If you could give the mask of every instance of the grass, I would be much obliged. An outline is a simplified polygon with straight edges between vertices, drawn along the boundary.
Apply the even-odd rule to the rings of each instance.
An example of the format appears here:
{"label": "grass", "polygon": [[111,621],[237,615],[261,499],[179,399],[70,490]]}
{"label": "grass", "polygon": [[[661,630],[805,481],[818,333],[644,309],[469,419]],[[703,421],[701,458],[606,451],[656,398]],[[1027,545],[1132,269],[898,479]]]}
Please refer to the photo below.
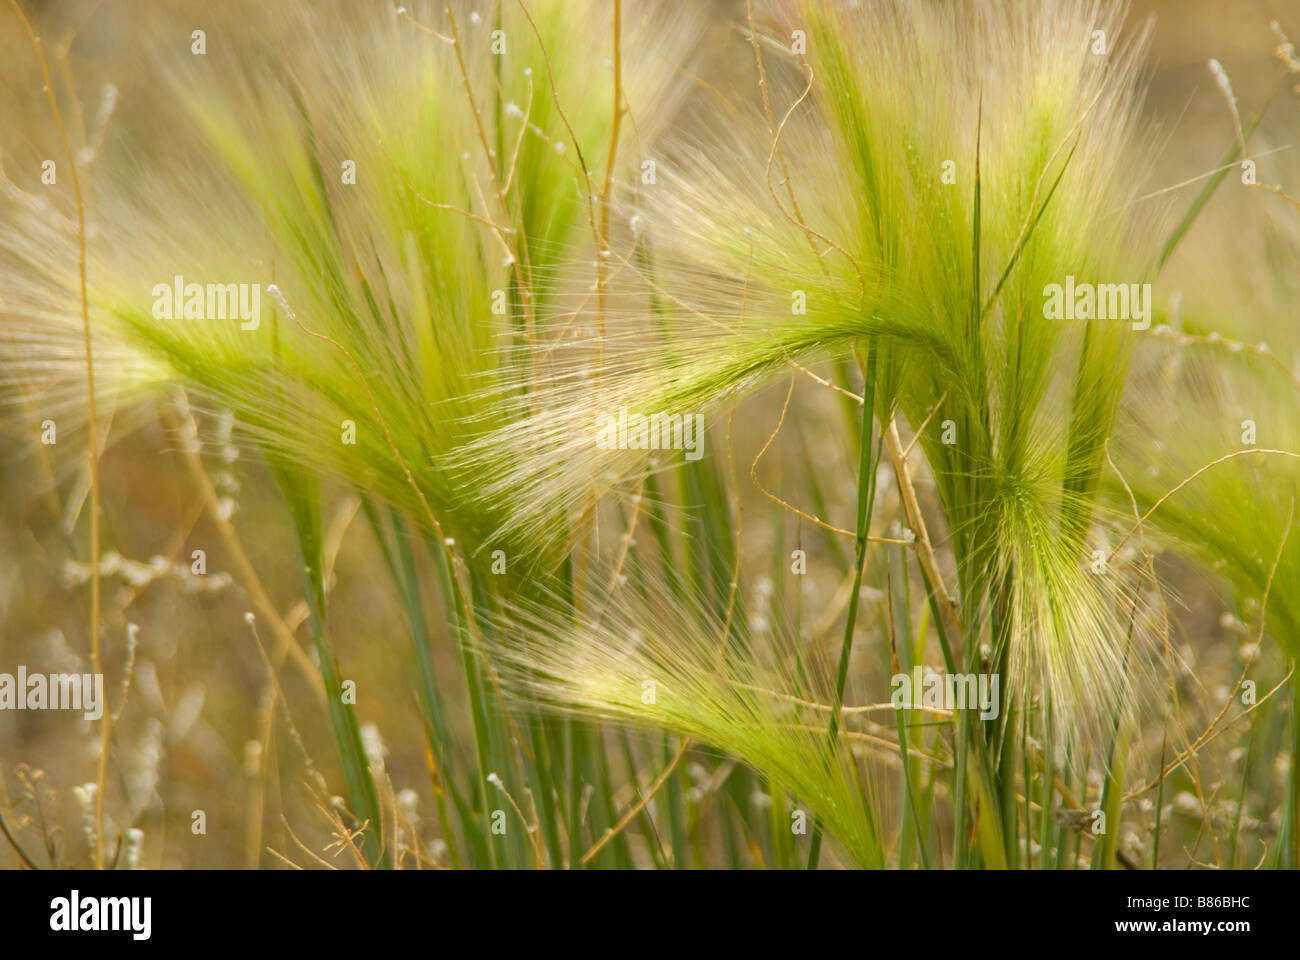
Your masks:
{"label": "grass", "polygon": [[[1300,784],[1292,764],[1281,786],[1262,759],[1296,749],[1293,674],[1298,541],[1291,536],[1296,437],[1292,343],[1279,343],[1294,291],[1295,219],[1284,194],[1259,192],[1261,308],[1234,330],[1232,305],[1203,290],[1177,319],[1160,293],[1152,332],[1109,320],[1048,320],[1039,298],[1064,277],[1161,286],[1184,252],[1228,179],[1221,168],[1186,207],[1147,198],[1131,162],[1153,148],[1142,128],[1144,32],[1130,30],[1119,8],[1078,2],[749,6],[732,42],[747,67],[746,105],[722,123],[692,115],[716,90],[695,73],[697,19],[617,2],[413,5],[409,10],[277,7],[213,22],[209,53],[168,55],[159,100],[190,183],[147,165],[127,133],[95,157],[89,235],[76,182],[75,219],[9,191],[0,226],[0,272],[18,293],[3,309],[4,398],[88,441],[90,512],[70,529],[77,558],[101,558],[99,434],[109,428],[121,445],[149,418],[202,436],[215,410],[233,414],[264,524],[231,523],[208,457],[190,454],[187,470],[240,584],[238,637],[255,639],[262,704],[243,862],[383,868],[1110,868],[1195,863],[1238,866],[1248,855],[1296,866]],[[113,659],[87,854],[95,866],[154,813],[104,774],[134,764],[145,697],[133,668]],[[1182,624],[1169,587],[1190,581],[1229,590],[1227,617],[1251,642],[1209,644],[1236,683],[1216,700],[1175,643]],[[173,278],[262,285],[262,323],[161,317],[142,293]],[[621,410],[707,415],[703,457],[595,443],[593,424]],[[1001,678],[996,717],[937,703],[901,709],[889,678],[914,668]],[[19,770],[22,798],[0,803],[16,858],[67,862],[44,825],[65,792]],[[90,562],[92,670],[101,674],[99,593],[103,562]],[[52,452],[59,501],[76,496],[64,440]],[[1208,751],[1227,729],[1249,746],[1242,763]],[[1234,164],[1262,124],[1265,108],[1235,129]],[[1105,56],[1089,50],[1097,29],[1113,40]],[[1259,442],[1241,438],[1254,409]],[[61,106],[41,60],[54,117]],[[110,743],[110,715],[129,721]]]}

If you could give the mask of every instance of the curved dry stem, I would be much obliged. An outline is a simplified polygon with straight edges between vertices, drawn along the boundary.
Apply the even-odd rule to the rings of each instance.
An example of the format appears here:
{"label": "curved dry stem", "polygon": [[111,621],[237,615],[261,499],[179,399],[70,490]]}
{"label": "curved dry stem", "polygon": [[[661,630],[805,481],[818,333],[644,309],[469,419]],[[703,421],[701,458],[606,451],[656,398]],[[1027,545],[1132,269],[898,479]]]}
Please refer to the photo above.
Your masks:
{"label": "curved dry stem", "polygon": [[1112,555],[1116,554],[1145,521],[1165,502],[1202,474],[1218,465],[1241,456],[1254,455],[1271,455],[1300,460],[1300,454],[1284,450],[1269,448],[1251,448],[1231,452],[1208,463],[1199,468],[1160,497],[1138,520],[1125,534],[1114,549]]}
{"label": "curved dry stem", "polygon": [[636,801],[612,828],[608,829],[602,838],[598,841],[581,857],[579,862],[584,865],[588,863],[638,815],[666,782],[678,765],[692,743],[691,737],[684,737],[673,757],[642,797]]}
{"label": "curved dry stem", "polygon": [[[103,674],[102,652],[100,646],[100,616],[101,596],[99,572],[100,538],[99,515],[99,482],[93,359],[88,308],[86,272],[86,231],[83,199],[75,159],[57,100],[41,42],[17,0],[9,0],[29,37],[39,63],[50,108],[61,138],[72,181],[77,215],[79,287],[87,383],[87,405],[90,428],[88,432],[91,509],[90,523],[92,560],[91,567],[91,640],[92,670],[99,675]],[[96,869],[104,869],[103,834],[103,810],[107,760],[110,743],[110,713],[105,709],[101,718],[100,750],[97,771],[95,855]]]}

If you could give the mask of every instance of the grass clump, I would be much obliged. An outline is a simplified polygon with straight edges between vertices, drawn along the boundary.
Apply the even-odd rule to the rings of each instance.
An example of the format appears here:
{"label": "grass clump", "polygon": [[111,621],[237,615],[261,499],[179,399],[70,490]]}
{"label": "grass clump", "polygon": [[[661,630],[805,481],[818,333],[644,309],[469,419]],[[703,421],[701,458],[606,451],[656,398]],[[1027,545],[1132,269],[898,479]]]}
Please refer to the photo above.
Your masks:
{"label": "grass clump", "polygon": [[[301,602],[284,618],[261,585],[195,448],[186,461],[258,615],[245,621],[271,673],[260,734],[268,745],[282,709],[334,848],[362,866],[543,867],[1117,867],[1143,856],[1118,830],[1147,814],[1137,804],[1155,788],[1154,842],[1159,845],[1166,778],[1188,789],[1173,808],[1200,817],[1190,848],[1236,864],[1244,797],[1273,795],[1244,776],[1230,832],[1194,760],[1220,727],[1248,716],[1224,706],[1197,735],[1172,650],[1164,546],[1234,588],[1238,619],[1293,658],[1298,544],[1291,534],[1296,440],[1290,367],[1252,343],[1286,313],[1295,245],[1287,226],[1260,329],[1220,321],[1231,309],[1200,294],[1197,311],[1174,317],[1159,283],[1219,178],[1173,227],[1131,170],[1151,149],[1140,110],[1147,39],[1118,6],[1070,0],[1035,3],[748,3],[733,35],[746,102],[715,112],[716,88],[686,67],[704,16],[653,3],[515,3],[245,7],[214,14],[203,57],[177,50],[158,59],[162,124],[178,132],[165,165],[127,135],[104,140],[93,167],[94,231],[9,184],[0,234],[5,395],[82,434],[110,428],[86,408],[75,250],[84,240],[95,381],[117,439],[152,417],[197,438],[190,409],[225,412],[285,503]],[[392,705],[354,702],[345,691],[361,660],[334,560],[353,516],[383,577],[365,580],[392,615],[365,637],[408,634],[392,701],[416,705],[417,767],[434,800],[423,841],[373,720]],[[993,715],[935,703],[916,713],[891,699],[895,674],[998,676]],[[1142,332],[1144,316],[1062,318],[1047,307],[1049,289],[1077,284],[1122,284],[1165,324]],[[314,765],[278,676],[285,658],[312,671],[307,708],[333,736],[341,801]],[[255,318],[158,309],[174,278],[201,284],[252,284],[262,295]],[[604,430],[627,416],[675,418],[678,434],[609,444]],[[1291,773],[1274,853],[1277,865],[1294,865],[1298,779]],[[1251,736],[1295,748],[1295,724],[1270,704]],[[1166,672],[1177,738],[1151,720]],[[1256,440],[1233,440],[1256,408],[1274,411]],[[167,50],[176,24],[164,21],[148,42]],[[1256,127],[1234,116],[1239,152]],[[260,806],[249,861],[262,863]],[[1114,830],[1088,833],[1098,811]]]}

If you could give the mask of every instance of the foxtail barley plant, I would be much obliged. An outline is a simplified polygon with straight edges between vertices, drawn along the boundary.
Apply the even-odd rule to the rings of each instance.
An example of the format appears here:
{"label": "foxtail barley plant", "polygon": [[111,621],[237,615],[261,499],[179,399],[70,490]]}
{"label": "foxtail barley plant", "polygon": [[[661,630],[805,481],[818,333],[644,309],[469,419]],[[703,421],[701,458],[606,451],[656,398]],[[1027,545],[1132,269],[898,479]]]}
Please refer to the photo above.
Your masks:
{"label": "foxtail barley plant", "polygon": [[[241,673],[228,695],[248,723],[235,862],[246,866],[1035,868],[1297,865],[1300,809],[1294,675],[1300,567],[1296,522],[1296,164],[1273,140],[1268,109],[1295,109],[1300,66],[1282,23],[1258,41],[1277,72],[1268,99],[1248,107],[1217,59],[1206,68],[1222,127],[1211,172],[1174,183],[1147,98],[1158,25],[1112,2],[748,0],[719,9],[656,0],[228,5],[132,20],[133,75],[95,93],[20,0],[8,0],[14,86],[4,121],[33,145],[4,159],[0,221],[0,400],[28,515],[23,542],[65,556],[63,590],[87,609],[71,640],[110,692],[90,762],[59,771],[79,841],[41,856],[104,867],[172,864],[161,824],[192,819],[184,763],[158,774],[221,691],[162,692],[190,617]],[[190,504],[155,562],[132,559],[124,464],[143,456],[159,500]],[[27,866],[60,797],[0,752],[5,837]],[[13,615],[0,642],[8,670],[11,639],[42,624]],[[1250,240],[1226,245],[1224,225],[1245,217]]]}

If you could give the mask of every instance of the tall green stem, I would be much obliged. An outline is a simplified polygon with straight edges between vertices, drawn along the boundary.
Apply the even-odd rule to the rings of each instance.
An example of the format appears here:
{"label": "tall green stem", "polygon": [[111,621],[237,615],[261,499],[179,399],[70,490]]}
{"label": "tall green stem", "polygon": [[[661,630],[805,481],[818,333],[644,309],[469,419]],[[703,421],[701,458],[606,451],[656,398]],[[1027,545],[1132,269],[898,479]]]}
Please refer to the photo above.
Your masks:
{"label": "tall green stem", "polygon": [[[865,561],[866,548],[875,492],[875,465],[879,458],[879,442],[873,458],[872,447],[876,370],[876,343],[873,337],[868,343],[864,375],[863,408],[859,449],[857,514],[855,540],[855,571],[840,654],[828,731],[828,761],[833,762],[836,747]],[[823,826],[819,817],[815,816],[807,869],[816,869],[819,860]]]}

